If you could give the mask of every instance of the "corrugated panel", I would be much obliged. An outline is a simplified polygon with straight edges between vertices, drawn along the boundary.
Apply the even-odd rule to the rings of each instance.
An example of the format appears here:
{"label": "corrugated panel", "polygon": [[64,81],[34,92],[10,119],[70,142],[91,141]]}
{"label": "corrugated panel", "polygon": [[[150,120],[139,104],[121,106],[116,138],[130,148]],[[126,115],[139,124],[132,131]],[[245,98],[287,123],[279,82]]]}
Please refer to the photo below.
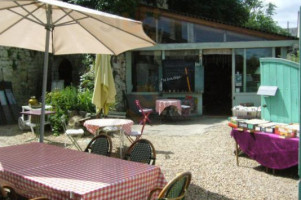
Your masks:
{"label": "corrugated panel", "polygon": [[261,96],[262,115],[262,119],[277,122],[290,123],[299,122],[299,112],[298,114],[299,106],[299,64],[297,63],[282,59],[272,58],[264,58],[260,59],[261,65],[261,85],[268,86],[277,86],[278,90],[275,96],[267,97]]}

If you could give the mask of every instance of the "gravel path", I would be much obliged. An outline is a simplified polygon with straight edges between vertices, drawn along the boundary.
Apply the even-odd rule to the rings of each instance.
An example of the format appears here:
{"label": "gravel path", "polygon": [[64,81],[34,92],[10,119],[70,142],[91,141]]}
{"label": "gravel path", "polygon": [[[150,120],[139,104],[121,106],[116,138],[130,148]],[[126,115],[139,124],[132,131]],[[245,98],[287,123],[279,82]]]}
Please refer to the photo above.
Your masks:
{"label": "gravel path", "polygon": [[[234,199],[266,199],[285,200],[298,198],[298,184],[297,167],[291,168],[286,170],[276,171],[275,175],[270,172],[266,172],[264,168],[256,162],[244,156],[240,156],[240,166],[236,167],[235,157],[233,153],[234,147],[234,142],[230,135],[231,130],[227,125],[226,118],[218,118],[202,117],[202,118],[176,122],[165,122],[155,124],[151,126],[147,125],[145,129],[144,138],[149,139],[155,146],[157,153],[157,158],[156,165],[160,166],[167,180],[171,180],[178,172],[189,171],[193,174],[192,183],[187,194],[187,200],[210,199],[211,200],[223,199],[227,200]],[[21,132],[16,125],[10,125],[8,126],[0,126],[0,146],[5,146],[23,143],[34,135],[30,132]],[[56,145],[64,146],[65,141],[69,143],[68,139],[63,135],[56,137],[48,134],[46,137],[55,142]],[[79,140],[80,145],[84,148],[90,140],[92,136],[88,134]],[[115,147],[119,145],[119,137],[113,137],[113,144]],[[134,125],[133,129],[140,129],[140,125]],[[126,142],[127,147],[130,144]],[[69,145],[68,148],[74,148]]]}

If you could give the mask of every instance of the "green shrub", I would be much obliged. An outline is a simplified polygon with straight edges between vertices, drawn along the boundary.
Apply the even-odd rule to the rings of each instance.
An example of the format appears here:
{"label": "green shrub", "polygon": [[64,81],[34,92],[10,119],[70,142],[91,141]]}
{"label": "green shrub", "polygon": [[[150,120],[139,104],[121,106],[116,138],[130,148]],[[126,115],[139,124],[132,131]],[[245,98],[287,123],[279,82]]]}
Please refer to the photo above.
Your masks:
{"label": "green shrub", "polygon": [[54,134],[56,135],[62,132],[62,124],[61,119],[62,115],[64,115],[68,116],[68,111],[83,111],[92,113],[95,112],[95,107],[92,103],[91,99],[93,94],[90,90],[86,90],[82,92],[78,92],[76,88],[71,86],[59,91],[54,91],[47,94],[46,99],[46,103],[52,106],[53,108],[56,112],[55,114],[50,116],[49,118]]}

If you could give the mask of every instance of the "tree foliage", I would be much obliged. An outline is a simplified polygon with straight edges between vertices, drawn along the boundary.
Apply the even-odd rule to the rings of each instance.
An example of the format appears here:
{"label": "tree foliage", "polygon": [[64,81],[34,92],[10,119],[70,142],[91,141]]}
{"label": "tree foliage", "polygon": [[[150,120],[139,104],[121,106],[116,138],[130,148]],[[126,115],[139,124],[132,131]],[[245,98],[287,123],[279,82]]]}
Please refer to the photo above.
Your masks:
{"label": "tree foliage", "polygon": [[[167,0],[168,5],[170,10],[191,14],[197,16],[213,19],[224,22],[257,29],[269,32],[272,32],[282,34],[288,34],[286,30],[282,29],[272,18],[275,13],[276,6],[271,3],[264,5],[262,0],[222,0],[224,1],[216,0]],[[142,0],[99,0],[95,1],[87,0],[64,0],[64,1],[103,11],[133,18],[135,18],[136,9]],[[148,4],[152,6],[156,6],[159,0],[143,0]]]}
{"label": "tree foliage", "polygon": [[222,0],[224,1],[216,0],[210,0],[212,1],[204,0],[168,0],[169,9],[173,10],[187,13],[198,16],[221,21],[234,24],[243,25],[248,19],[248,11],[247,9],[240,0]]}
{"label": "tree foliage", "polygon": [[270,3],[266,5],[265,6],[261,0],[245,0],[245,4],[247,9],[248,9],[249,15],[248,21],[244,24],[247,27],[258,29],[264,31],[282,34],[288,34],[288,32],[277,25],[277,24],[272,18],[275,13],[276,6],[274,4]]}
{"label": "tree foliage", "polygon": [[138,0],[125,0],[127,1],[121,0],[63,0],[66,2],[75,4],[90,8],[99,10],[115,14],[129,17],[134,18],[135,16],[136,9],[140,1]]}

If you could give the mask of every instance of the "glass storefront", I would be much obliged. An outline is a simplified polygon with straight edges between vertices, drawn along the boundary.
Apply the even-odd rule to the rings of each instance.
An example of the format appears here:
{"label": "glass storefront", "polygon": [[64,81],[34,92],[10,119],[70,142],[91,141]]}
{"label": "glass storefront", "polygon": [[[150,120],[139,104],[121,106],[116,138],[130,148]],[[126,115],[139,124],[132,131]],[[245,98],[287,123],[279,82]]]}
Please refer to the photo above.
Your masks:
{"label": "glass storefront", "polygon": [[236,49],[235,52],[235,93],[247,92],[252,93],[256,93],[260,84],[260,63],[259,59],[265,57],[272,57],[272,48],[250,48],[248,49]]}
{"label": "glass storefront", "polygon": [[133,52],[133,57],[132,64],[133,62],[132,75],[133,92],[158,92],[159,90],[158,86],[159,84],[159,68],[161,65],[161,51],[141,51],[137,52]]}
{"label": "glass storefront", "polygon": [[231,31],[203,25],[189,22],[168,17],[162,16],[155,16],[151,13],[146,12],[142,18],[143,26],[145,31],[152,39],[158,43],[164,44],[171,43],[190,43],[213,42],[224,42],[247,41],[258,41],[265,39],[257,37],[238,33]]}

